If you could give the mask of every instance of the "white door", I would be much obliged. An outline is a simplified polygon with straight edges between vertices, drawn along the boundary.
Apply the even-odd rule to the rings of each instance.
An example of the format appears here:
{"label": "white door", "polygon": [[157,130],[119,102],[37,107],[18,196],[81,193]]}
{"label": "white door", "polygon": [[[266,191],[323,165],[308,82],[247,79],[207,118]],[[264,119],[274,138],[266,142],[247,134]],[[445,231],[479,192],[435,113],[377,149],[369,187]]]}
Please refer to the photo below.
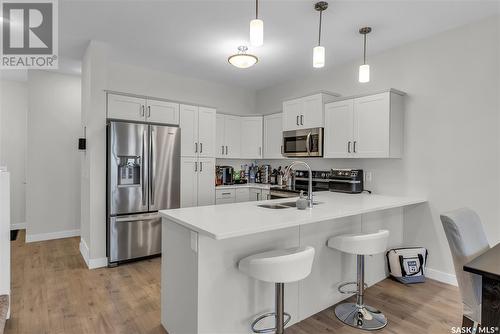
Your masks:
{"label": "white door", "polygon": [[108,94],[107,99],[107,116],[108,118],[124,120],[141,121],[145,121],[146,107],[146,100],[141,98],[132,97],[112,94]]}
{"label": "white door", "polygon": [[294,99],[296,100],[291,100],[283,102],[283,131],[287,131],[302,128],[300,124],[300,116],[303,110],[303,103],[302,99]]}
{"label": "white door", "polygon": [[225,131],[225,115],[221,114],[217,114],[216,117],[216,145],[215,149],[217,158],[224,158],[226,154]]}
{"label": "white door", "polygon": [[198,163],[196,158],[192,157],[181,157],[181,177],[180,181],[181,187],[181,192],[180,196],[181,200],[181,207],[192,207],[198,205]]}
{"label": "white door", "polygon": [[263,118],[259,116],[260,117],[241,117],[241,151],[240,158],[247,159],[258,159],[262,158],[262,136]]}
{"label": "white door", "polygon": [[147,106],[146,121],[156,123],[164,124],[179,125],[179,104],[170,102],[155,100],[151,100],[147,99]]}
{"label": "white door", "polygon": [[280,113],[278,114],[264,116],[264,150],[263,154],[265,159],[279,159],[283,158],[282,153],[282,114]]}
{"label": "white door", "polygon": [[324,157],[327,158],[346,158],[352,156],[353,148],[353,105],[354,101],[352,99],[330,103],[325,106],[325,116],[324,139],[325,146]]}
{"label": "white door", "polygon": [[198,206],[211,205],[215,204],[215,158],[199,158],[198,179]]}
{"label": "white door", "polygon": [[198,127],[199,157],[216,157],[216,110],[212,108],[200,107],[199,106]]}
{"label": "white door", "polygon": [[224,157],[229,158],[240,158],[241,150],[241,117],[236,116],[232,116],[226,115],[225,118],[225,153]]}
{"label": "white door", "polygon": [[303,108],[301,115],[299,115],[301,127],[305,128],[309,128],[324,127],[323,102],[322,93],[314,95],[302,98],[303,104],[302,108]]}
{"label": "white door", "polygon": [[262,193],[260,189],[250,188],[250,201],[257,201],[262,200]]}
{"label": "white door", "polygon": [[198,136],[198,107],[189,105],[180,105],[180,117],[181,139],[181,156],[188,157],[195,157],[197,154],[199,149]]}
{"label": "white door", "polygon": [[249,188],[245,188],[236,188],[235,191],[235,202],[237,203],[241,202],[245,202],[249,201],[250,191],[249,193]]}
{"label": "white door", "polygon": [[390,123],[390,92],[354,99],[354,134],[353,151],[355,157],[364,158],[378,158],[389,157]]}

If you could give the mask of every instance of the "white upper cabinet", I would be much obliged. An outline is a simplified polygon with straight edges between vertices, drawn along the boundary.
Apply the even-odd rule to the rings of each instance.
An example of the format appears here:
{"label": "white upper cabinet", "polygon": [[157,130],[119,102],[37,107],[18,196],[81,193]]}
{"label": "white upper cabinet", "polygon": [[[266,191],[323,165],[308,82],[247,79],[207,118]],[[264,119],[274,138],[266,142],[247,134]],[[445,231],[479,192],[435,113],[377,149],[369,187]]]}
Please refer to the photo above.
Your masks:
{"label": "white upper cabinet", "polygon": [[198,150],[198,107],[189,105],[180,105],[180,117],[181,139],[181,156],[186,157],[196,157]]}
{"label": "white upper cabinet", "polygon": [[198,126],[199,157],[216,157],[216,109],[212,108],[203,107],[199,107]]}
{"label": "white upper cabinet", "polygon": [[327,104],[325,110],[325,158],[401,158],[403,149],[403,124],[404,114],[403,105],[404,93],[392,90],[384,93],[339,101]]}
{"label": "white upper cabinet", "polygon": [[264,150],[263,157],[267,159],[282,159],[282,125],[282,113],[264,116]]}
{"label": "white upper cabinet", "polygon": [[353,99],[330,103],[325,106],[324,151],[324,156],[330,158],[344,158],[351,157],[353,136]]}
{"label": "white upper cabinet", "polygon": [[114,119],[135,121],[157,123],[161,124],[178,125],[179,123],[179,104],[171,102],[149,99],[109,93],[108,92],[107,117]]}
{"label": "white upper cabinet", "polygon": [[339,95],[333,94],[320,93],[316,94],[291,100],[283,101],[283,131],[321,127],[324,127],[324,104],[333,100]]}
{"label": "white upper cabinet", "polygon": [[212,108],[208,108],[188,105],[180,105],[180,112],[181,144],[181,156],[190,157],[215,157],[216,123],[216,110]]}
{"label": "white upper cabinet", "polygon": [[226,151],[225,138],[225,115],[221,114],[217,114],[216,117],[216,157],[219,158],[224,158],[225,156]]}
{"label": "white upper cabinet", "polygon": [[146,99],[114,94],[108,94],[107,99],[108,99],[107,108],[107,118],[126,120],[139,121],[144,121],[146,113]]}
{"label": "white upper cabinet", "polygon": [[241,117],[241,131],[240,135],[241,139],[241,151],[240,158],[247,159],[258,159],[262,158],[262,153],[263,149],[262,144],[263,118],[260,116],[256,117]]}
{"label": "white upper cabinet", "polygon": [[179,104],[165,101],[147,99],[147,106],[146,121],[156,123],[175,125],[179,125]]}
{"label": "white upper cabinet", "polygon": [[241,117],[235,116],[218,114],[216,120],[216,154],[218,158],[240,158],[241,150]]}

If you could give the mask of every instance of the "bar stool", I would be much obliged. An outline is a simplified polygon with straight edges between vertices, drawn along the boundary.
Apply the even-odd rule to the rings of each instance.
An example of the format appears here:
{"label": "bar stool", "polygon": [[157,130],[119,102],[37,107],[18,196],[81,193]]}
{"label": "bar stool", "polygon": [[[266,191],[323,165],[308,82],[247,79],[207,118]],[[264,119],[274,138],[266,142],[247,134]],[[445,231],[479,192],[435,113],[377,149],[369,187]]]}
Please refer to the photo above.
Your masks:
{"label": "bar stool", "polygon": [[[364,277],[364,259],[365,255],[371,255],[385,252],[386,251],[389,234],[389,230],[380,230],[379,232],[368,234],[346,234],[333,237],[328,240],[327,245],[329,247],[343,252],[357,255],[357,282],[345,283],[339,286],[339,292],[344,293],[356,293],[356,303],[343,303],[338,305],[335,309],[335,314],[339,320],[348,325],[357,328],[365,330],[375,330],[383,328],[387,325],[387,318],[378,310],[364,304],[364,291],[366,287]],[[341,289],[348,284],[357,284],[357,291],[345,291]]]}
{"label": "bar stool", "polygon": [[[239,270],[255,279],[262,281],[275,283],[275,312],[266,313],[260,316],[252,322],[251,326],[253,333],[269,333],[274,331],[277,334],[283,334],[285,325],[290,321],[291,317],[288,313],[284,312],[284,284],[301,280],[307,277],[311,272],[315,251],[313,247],[299,247],[295,248],[269,251],[249,256],[239,261]],[[256,329],[256,325],[262,320],[271,316],[275,316],[275,327],[271,328]]]}

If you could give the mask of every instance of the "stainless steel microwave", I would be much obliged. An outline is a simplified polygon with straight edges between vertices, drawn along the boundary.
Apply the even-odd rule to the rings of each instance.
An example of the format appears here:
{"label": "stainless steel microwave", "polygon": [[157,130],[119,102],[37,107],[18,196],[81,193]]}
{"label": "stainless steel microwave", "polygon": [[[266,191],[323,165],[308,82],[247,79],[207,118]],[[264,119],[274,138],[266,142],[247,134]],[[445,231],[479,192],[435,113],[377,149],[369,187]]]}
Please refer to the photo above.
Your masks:
{"label": "stainless steel microwave", "polygon": [[283,149],[282,155],[288,157],[323,157],[323,128],[312,128],[310,129],[303,129],[283,132]]}

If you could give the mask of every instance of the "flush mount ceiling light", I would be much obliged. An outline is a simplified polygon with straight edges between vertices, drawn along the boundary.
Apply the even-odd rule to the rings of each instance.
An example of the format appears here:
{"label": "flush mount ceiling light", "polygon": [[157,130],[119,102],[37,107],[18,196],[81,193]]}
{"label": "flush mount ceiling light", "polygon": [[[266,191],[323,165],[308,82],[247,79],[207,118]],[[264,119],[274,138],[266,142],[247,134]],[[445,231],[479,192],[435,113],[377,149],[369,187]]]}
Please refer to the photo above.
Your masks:
{"label": "flush mount ceiling light", "polygon": [[328,8],[328,3],[323,1],[319,1],[321,2],[316,3],[314,7],[314,9],[320,13],[319,20],[318,46],[314,47],[313,50],[313,67],[316,68],[320,68],[324,67],[325,63],[325,49],[321,44],[322,21],[322,12]]}
{"label": "flush mount ceiling light", "polygon": [[370,67],[366,62],[366,35],[372,31],[372,27],[364,27],[359,30],[359,33],[363,35],[364,37],[363,58],[363,65],[360,65],[359,70],[359,82],[362,83],[366,83],[370,81]]}
{"label": "flush mount ceiling light", "polygon": [[233,55],[228,58],[228,62],[232,65],[238,68],[248,68],[254,65],[258,62],[258,58],[255,56],[251,54],[247,54],[246,51],[248,50],[247,46],[239,46],[238,49],[238,53]]}
{"label": "flush mount ceiling light", "polygon": [[263,45],[264,33],[264,24],[262,20],[258,18],[258,0],[256,0],[256,10],[255,19],[251,20],[250,23],[250,44],[255,47],[258,47]]}

